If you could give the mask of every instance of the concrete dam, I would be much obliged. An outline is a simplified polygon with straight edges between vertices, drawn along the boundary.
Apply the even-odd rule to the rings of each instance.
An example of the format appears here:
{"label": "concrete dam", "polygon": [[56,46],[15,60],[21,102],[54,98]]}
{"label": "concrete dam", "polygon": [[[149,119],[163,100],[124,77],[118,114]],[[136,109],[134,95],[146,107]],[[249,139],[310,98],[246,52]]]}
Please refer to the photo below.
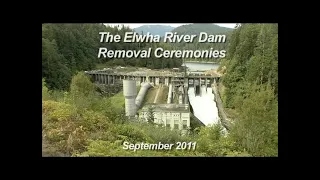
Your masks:
{"label": "concrete dam", "polygon": [[[187,76],[183,73],[177,73],[177,72],[169,74],[153,73],[145,73],[141,72],[137,73],[121,73],[109,72],[101,70],[102,71],[94,71],[84,72],[88,75],[90,75],[92,80],[97,84],[112,85],[119,83],[123,84],[123,91],[125,98],[125,110],[127,116],[145,118],[146,120],[148,111],[147,107],[141,107],[144,98],[150,88],[154,86],[166,86],[170,89],[167,95],[167,104],[153,104],[152,106],[155,110],[155,122],[162,124],[166,127],[170,127],[173,129],[185,129],[190,126],[190,113],[189,102],[192,107],[195,115],[203,124],[207,126],[213,124],[219,123],[220,118],[219,117],[217,107],[212,89],[212,84],[221,78],[217,76],[196,74],[189,73]],[[136,92],[136,86],[141,86],[140,91]]]}

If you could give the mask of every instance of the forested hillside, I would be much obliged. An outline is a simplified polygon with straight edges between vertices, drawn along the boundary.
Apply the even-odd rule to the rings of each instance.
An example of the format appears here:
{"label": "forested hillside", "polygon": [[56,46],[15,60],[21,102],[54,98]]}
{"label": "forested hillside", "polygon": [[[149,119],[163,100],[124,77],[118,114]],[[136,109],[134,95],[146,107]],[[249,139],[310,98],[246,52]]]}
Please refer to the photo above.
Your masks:
{"label": "forested hillside", "polygon": [[166,32],[171,32],[174,28],[175,27],[164,25],[144,25],[137,28],[134,28],[135,31],[140,34],[145,34],[149,32],[150,34],[155,35],[164,36]]}
{"label": "forested hillside", "polygon": [[223,101],[225,107],[230,108],[230,113],[235,109],[236,115],[234,118],[234,125],[231,134],[238,146],[245,148],[254,155],[277,155],[278,151],[278,24],[243,24],[233,32],[230,42],[229,52],[227,58],[220,67],[221,70],[224,74],[222,82],[224,89],[222,93]]}
{"label": "forested hillside", "polygon": [[[99,48],[104,47],[114,50],[119,49],[129,50],[148,49],[149,47],[153,47],[156,45],[149,43],[124,43],[121,41],[118,43],[100,43],[100,37],[99,32],[109,32],[114,35],[119,34],[123,37],[125,32],[132,31],[132,29],[123,26],[115,27],[106,26],[102,24],[42,24],[42,75],[46,80],[47,85],[49,89],[56,89],[65,90],[69,88],[72,76],[77,73],[75,72],[95,69],[97,64],[101,64],[102,63],[106,65],[113,66],[119,65],[122,66],[135,66],[153,68],[172,68],[181,66],[182,60],[180,59],[157,59],[153,57],[147,60],[145,59],[106,59],[97,57]],[[161,43],[156,46],[166,49],[172,49],[173,47],[168,44]]]}

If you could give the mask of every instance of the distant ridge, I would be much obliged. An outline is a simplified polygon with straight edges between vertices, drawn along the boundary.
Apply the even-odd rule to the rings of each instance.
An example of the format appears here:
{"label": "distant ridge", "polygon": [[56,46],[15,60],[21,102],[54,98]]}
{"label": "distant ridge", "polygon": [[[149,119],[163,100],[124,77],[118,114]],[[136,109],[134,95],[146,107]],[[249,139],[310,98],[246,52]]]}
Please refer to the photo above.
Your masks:
{"label": "distant ridge", "polygon": [[137,33],[142,34],[143,31],[143,34],[147,34],[148,32],[153,35],[157,35],[164,36],[166,32],[171,32],[174,28],[175,27],[164,25],[144,25],[137,28],[134,28],[134,29]]}
{"label": "distant ridge", "polygon": [[172,30],[172,32],[176,32],[179,34],[192,34],[196,35],[201,33],[199,32],[205,32],[209,34],[213,34],[224,33],[230,32],[234,30],[233,28],[222,27],[214,24],[187,24],[189,25],[184,25],[177,27]]}

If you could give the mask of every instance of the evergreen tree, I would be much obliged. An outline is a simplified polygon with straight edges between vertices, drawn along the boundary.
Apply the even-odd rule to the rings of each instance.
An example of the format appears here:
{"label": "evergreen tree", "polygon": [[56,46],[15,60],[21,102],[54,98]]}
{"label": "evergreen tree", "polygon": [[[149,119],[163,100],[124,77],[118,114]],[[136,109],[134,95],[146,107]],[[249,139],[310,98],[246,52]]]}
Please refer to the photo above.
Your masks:
{"label": "evergreen tree", "polygon": [[155,116],[154,107],[150,106],[148,109],[147,119],[148,123],[153,124],[154,124],[155,117],[153,116]]}

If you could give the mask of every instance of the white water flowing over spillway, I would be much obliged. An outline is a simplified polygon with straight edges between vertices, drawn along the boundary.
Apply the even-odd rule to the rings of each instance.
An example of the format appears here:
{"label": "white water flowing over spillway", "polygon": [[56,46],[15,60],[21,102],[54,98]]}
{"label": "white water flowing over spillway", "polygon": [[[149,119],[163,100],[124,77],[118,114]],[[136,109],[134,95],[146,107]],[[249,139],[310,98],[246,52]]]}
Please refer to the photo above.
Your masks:
{"label": "white water flowing over spillway", "polygon": [[218,124],[219,122],[218,109],[215,101],[214,100],[214,95],[210,86],[210,88],[208,87],[206,92],[205,87],[201,87],[200,90],[200,94],[196,96],[195,95],[195,91],[194,87],[189,87],[188,94],[189,100],[194,112],[194,114],[203,124],[207,126],[209,125]]}

